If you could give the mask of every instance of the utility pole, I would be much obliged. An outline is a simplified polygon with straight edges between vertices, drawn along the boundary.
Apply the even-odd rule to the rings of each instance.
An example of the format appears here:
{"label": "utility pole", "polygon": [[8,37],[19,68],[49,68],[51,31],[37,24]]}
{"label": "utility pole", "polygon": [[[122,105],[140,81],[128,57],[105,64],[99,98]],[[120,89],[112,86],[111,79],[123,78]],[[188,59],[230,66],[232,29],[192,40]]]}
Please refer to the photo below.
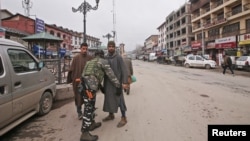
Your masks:
{"label": "utility pole", "polygon": [[116,13],[115,4],[115,0],[113,0],[113,32],[112,30],[113,34],[113,36],[115,43],[117,41],[117,37],[116,28]]}

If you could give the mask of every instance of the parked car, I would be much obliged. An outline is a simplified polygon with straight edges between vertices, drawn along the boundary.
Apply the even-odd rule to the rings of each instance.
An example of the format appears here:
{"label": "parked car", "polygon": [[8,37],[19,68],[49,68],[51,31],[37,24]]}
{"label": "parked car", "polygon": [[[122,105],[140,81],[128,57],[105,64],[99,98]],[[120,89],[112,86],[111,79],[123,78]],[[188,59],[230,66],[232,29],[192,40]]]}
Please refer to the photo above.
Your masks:
{"label": "parked car", "polygon": [[250,71],[250,56],[243,56],[239,57],[236,61],[236,69],[244,69],[248,71]]}
{"label": "parked car", "polygon": [[50,112],[52,106],[56,91],[56,87],[55,78],[53,74],[44,66],[43,62],[41,62],[28,50],[23,45],[13,41],[1,38],[0,41],[0,105],[0,136],[1,136],[22,122],[26,120],[35,114],[44,115]]}
{"label": "parked car", "polygon": [[206,59],[206,58],[199,55],[188,55],[185,60],[184,65],[184,66],[188,68],[191,67],[197,67],[204,68],[208,69],[215,68],[216,64],[217,63],[213,60]]}

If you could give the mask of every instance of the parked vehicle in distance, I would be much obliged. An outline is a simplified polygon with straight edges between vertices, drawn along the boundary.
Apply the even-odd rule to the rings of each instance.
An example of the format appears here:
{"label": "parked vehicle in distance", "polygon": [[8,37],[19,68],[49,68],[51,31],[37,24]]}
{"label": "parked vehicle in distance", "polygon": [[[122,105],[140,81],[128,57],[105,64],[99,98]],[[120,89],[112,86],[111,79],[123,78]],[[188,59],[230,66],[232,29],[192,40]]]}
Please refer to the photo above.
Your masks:
{"label": "parked vehicle in distance", "polygon": [[0,137],[7,132],[32,116],[36,114],[43,115],[49,113],[52,107],[54,96],[55,98],[56,89],[55,76],[44,66],[43,62],[41,62],[28,50],[23,45],[13,41],[1,38],[0,41],[0,105]]}
{"label": "parked vehicle in distance", "polygon": [[236,69],[243,69],[249,71],[250,71],[250,56],[243,56],[239,57],[236,61],[236,67],[235,65]]}
{"label": "parked vehicle in distance", "polygon": [[155,61],[157,58],[156,53],[149,53],[148,60],[149,61]]}
{"label": "parked vehicle in distance", "polygon": [[172,60],[172,64],[176,65],[180,65],[183,66],[185,61],[185,55],[181,54],[183,55],[177,55],[173,56]]}
{"label": "parked vehicle in distance", "polygon": [[208,69],[215,68],[216,64],[217,63],[213,60],[206,59],[206,58],[199,55],[188,55],[185,60],[184,65],[184,66],[188,68],[191,67],[197,67],[204,68]]}

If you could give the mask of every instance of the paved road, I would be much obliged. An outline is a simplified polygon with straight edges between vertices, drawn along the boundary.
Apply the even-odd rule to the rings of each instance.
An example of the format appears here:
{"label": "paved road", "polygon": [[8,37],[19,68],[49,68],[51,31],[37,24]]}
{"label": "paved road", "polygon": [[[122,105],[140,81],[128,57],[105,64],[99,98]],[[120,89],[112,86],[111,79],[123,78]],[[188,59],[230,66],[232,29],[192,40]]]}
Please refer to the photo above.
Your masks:
{"label": "paved road", "polygon": [[[167,140],[174,141],[207,141],[207,124],[250,124],[250,95],[249,78],[238,74],[234,77],[229,74],[223,75],[215,70],[195,69],[190,69],[168,65],[161,65],[154,63],[145,62],[137,60],[133,61],[135,73],[137,80],[132,86],[130,95],[125,95],[125,99],[127,104],[128,109],[127,113],[128,119],[128,124],[122,128],[117,128],[116,125],[120,119],[120,112],[116,113],[116,118],[112,121],[103,124],[102,127],[92,132],[100,137],[99,141],[163,141]],[[48,115],[41,117],[34,117],[13,130],[1,138],[1,141],[79,141],[81,122],[76,118],[74,102],[70,100],[57,103],[53,110]],[[96,106],[98,107],[96,120],[99,121],[108,114],[102,112],[103,98],[105,97],[100,93],[98,93]]]}

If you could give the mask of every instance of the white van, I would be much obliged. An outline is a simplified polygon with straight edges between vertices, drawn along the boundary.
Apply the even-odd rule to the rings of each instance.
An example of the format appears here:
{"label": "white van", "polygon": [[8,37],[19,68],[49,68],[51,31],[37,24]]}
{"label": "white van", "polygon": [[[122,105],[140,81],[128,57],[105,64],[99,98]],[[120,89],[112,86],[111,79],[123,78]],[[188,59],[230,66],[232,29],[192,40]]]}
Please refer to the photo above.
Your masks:
{"label": "white van", "polygon": [[53,74],[46,68],[44,66],[43,62],[39,62],[37,58],[33,56],[31,52],[24,47],[23,45],[13,41],[5,39],[0,39],[0,136],[1,136],[22,122],[26,120],[32,116],[36,114],[43,115],[49,113],[52,107],[53,100],[55,96],[56,90],[55,78]]}
{"label": "white van", "polygon": [[156,54],[157,53],[149,53],[149,56],[148,61],[155,61],[157,59]]}

